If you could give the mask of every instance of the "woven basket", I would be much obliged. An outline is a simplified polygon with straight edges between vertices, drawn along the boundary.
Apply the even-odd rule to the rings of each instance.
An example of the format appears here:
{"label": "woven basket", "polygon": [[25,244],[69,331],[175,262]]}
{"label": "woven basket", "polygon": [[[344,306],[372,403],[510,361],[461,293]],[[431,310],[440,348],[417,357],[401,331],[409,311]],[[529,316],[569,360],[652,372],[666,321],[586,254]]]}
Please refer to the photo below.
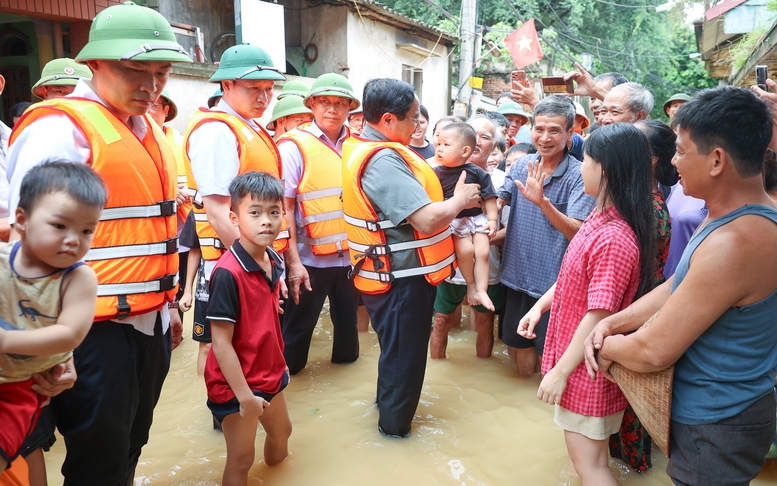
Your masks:
{"label": "woven basket", "polygon": [[[654,441],[667,457],[669,456],[670,419],[674,365],[662,371],[647,373],[639,373],[627,369],[617,363],[613,363],[609,370],[642,424],[648,431]],[[658,314],[657,311],[640,329],[649,326]]]}

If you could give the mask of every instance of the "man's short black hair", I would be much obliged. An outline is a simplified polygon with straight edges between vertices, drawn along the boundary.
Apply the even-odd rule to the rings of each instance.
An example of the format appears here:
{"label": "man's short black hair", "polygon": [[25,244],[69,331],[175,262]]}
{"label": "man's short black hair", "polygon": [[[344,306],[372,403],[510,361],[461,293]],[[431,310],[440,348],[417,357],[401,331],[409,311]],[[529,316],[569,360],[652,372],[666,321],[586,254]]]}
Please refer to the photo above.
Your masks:
{"label": "man's short black hair", "polygon": [[229,190],[231,198],[231,207],[232,211],[236,211],[240,203],[244,198],[250,197],[251,199],[280,202],[283,206],[284,198],[284,188],[282,182],[277,178],[269,174],[263,172],[251,171],[238,176],[230,183]]}
{"label": "man's short black hair", "polygon": [[700,91],[689,101],[680,106],[672,121],[671,127],[675,130],[679,129],[687,132],[701,154],[707,154],[716,147],[722,148],[729,154],[739,175],[745,178],[760,175],[763,170],[764,155],[771,139],[773,122],[770,106],[749,89],[728,86]]}
{"label": "man's short black hair", "polygon": [[101,178],[89,167],[83,164],[65,161],[54,161],[35,166],[27,172],[21,183],[18,207],[30,214],[43,196],[57,192],[63,192],[67,194],[80,204],[90,207],[102,209],[105,205],[107,200],[107,191]]}
{"label": "man's short black hair", "polygon": [[15,104],[10,108],[9,112],[12,122],[14,118],[21,117],[25,110],[31,106],[31,102],[20,102]]}
{"label": "man's short black hair", "polygon": [[390,113],[402,117],[406,115],[416,98],[416,94],[412,85],[403,81],[389,78],[377,78],[368,81],[364,87],[362,101],[362,107],[366,121],[373,124],[377,123],[385,113]]}

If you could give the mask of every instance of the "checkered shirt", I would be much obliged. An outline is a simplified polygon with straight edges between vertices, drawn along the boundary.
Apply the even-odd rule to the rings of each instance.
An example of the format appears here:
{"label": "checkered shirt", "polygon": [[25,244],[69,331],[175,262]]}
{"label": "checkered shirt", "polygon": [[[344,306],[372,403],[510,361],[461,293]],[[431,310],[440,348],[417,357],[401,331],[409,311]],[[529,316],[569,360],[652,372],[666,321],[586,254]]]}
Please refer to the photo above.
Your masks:
{"label": "checkered shirt", "polygon": [[[615,313],[631,304],[636,294],[640,279],[639,247],[634,233],[612,205],[600,213],[592,212],[570,244],[563,260],[552,305],[542,363],[542,372],[546,373],[554,367],[570,344],[578,325],[589,310],[602,309]],[[600,375],[593,382],[589,377],[583,362],[570,375],[560,406],[573,412],[588,416],[603,417],[625,410],[627,402],[617,385]]]}

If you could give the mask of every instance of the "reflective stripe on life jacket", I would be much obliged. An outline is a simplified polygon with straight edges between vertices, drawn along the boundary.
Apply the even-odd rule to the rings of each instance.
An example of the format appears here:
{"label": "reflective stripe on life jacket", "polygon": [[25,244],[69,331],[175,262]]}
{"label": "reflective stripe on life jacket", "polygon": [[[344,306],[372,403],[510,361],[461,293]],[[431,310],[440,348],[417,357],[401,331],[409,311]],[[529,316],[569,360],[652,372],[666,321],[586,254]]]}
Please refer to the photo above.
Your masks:
{"label": "reflective stripe on life jacket", "polygon": [[148,129],[143,141],[139,139],[131,129],[100,103],[82,98],[62,98],[35,104],[22,117],[11,137],[10,144],[14,143],[19,133],[37,120],[50,115],[66,115],[81,131],[89,144],[91,158],[86,163],[101,176],[107,187],[108,199],[90,249],[84,260],[94,269],[98,279],[98,296],[95,320],[120,320],[132,315],[143,314],[159,308],[165,302],[172,301],[176,293],[178,271],[176,208],[176,174],[175,159],[162,131],[148,116],[142,117]]}
{"label": "reflective stripe on life jacket", "polygon": [[278,144],[294,142],[300,151],[302,162],[302,175],[297,186],[297,200],[300,210],[296,221],[298,242],[309,245],[312,253],[319,256],[341,254],[348,249],[348,244],[345,225],[342,198],[342,158],[336,151],[307,130],[311,123],[304,123],[280,137]]}
{"label": "reflective stripe on life jacket", "polygon": [[[392,236],[397,227],[390,220],[379,220],[377,212],[362,188],[361,177],[368,161],[379,151],[386,148],[395,150],[402,158],[425,191],[432,202],[443,202],[443,193],[438,179],[427,163],[411,150],[400,143],[364,141],[353,138],[345,141],[343,148],[343,201],[352,268],[351,275],[358,290],[370,294],[378,294],[388,291],[394,279],[423,275],[429,283],[436,285],[453,274],[456,264],[453,241],[448,226],[433,234],[429,235],[421,233],[405,222],[400,227],[407,225],[412,229],[413,239],[405,241],[397,240]],[[392,253],[415,250],[418,264],[408,267],[396,267]]]}
{"label": "reflective stripe on life jacket", "polygon": [[[218,234],[208,221],[202,198],[197,189],[197,183],[191,168],[191,159],[189,153],[189,142],[191,133],[205,123],[218,122],[226,124],[234,134],[237,141],[239,162],[238,175],[253,171],[263,172],[282,179],[282,163],[277,148],[269,135],[260,126],[258,132],[238,117],[227,113],[200,108],[191,119],[184,138],[184,149],[183,153],[189,190],[192,199],[198,237],[203,260],[218,260],[227,248],[218,238]],[[288,249],[289,234],[284,217],[281,232],[272,246],[279,253]]]}

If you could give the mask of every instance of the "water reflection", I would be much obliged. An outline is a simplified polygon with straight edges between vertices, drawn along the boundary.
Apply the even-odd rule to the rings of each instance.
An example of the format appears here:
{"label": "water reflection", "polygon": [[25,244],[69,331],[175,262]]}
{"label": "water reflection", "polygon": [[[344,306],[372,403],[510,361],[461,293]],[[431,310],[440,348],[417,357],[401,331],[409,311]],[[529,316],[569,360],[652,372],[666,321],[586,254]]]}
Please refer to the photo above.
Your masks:
{"label": "water reflection", "polygon": [[[293,378],[285,392],[294,429],[289,444],[291,454],[284,464],[271,468],[258,461],[250,474],[251,485],[370,485],[379,486],[436,485],[580,485],[566,473],[567,455],[562,432],[553,422],[553,409],[535,398],[539,377],[522,381],[509,363],[504,346],[498,343],[490,360],[475,358],[475,334],[463,328],[452,330],[446,361],[429,361],[424,388],[409,440],[385,439],[377,432],[377,411],[375,404],[378,346],[374,332],[360,334],[361,356],[354,365],[333,365],[328,361],[331,349],[331,328],[326,311],[314,335],[308,367]],[[157,410],[149,444],[143,450],[135,484],[206,486],[219,484],[226,456],[223,435],[212,430],[211,417],[206,405],[204,381],[196,375],[197,344],[188,338],[176,352]],[[671,485],[664,471],[667,460],[657,448],[653,454],[655,465],[648,473],[637,474],[618,461],[610,461],[617,480],[625,485]],[[50,486],[63,484],[58,470],[64,457],[64,444],[61,438],[47,456]],[[777,484],[777,464],[770,462],[753,485]],[[264,437],[257,438],[259,452]],[[190,315],[187,328],[186,335],[190,336]]]}

